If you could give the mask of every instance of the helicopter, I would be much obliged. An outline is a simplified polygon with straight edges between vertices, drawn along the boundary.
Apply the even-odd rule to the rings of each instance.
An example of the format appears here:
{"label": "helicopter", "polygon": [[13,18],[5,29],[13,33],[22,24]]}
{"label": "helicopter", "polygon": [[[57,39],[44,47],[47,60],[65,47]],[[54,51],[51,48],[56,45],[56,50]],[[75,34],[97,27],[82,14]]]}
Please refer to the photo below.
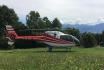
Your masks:
{"label": "helicopter", "polygon": [[48,45],[49,47],[49,51],[52,51],[52,48],[56,47],[61,48],[67,48],[65,49],[69,50],[73,47],[71,46],[75,46],[77,44],[75,43],[80,44],[79,40],[74,36],[69,34],[64,34],[63,32],[56,30],[49,31],[51,30],[45,31],[42,35],[36,36],[18,36],[16,32],[14,30],[11,25],[6,25],[7,35],[6,36],[6,40],[7,40],[9,45],[12,45],[15,41],[20,40],[31,40],[40,41]]}

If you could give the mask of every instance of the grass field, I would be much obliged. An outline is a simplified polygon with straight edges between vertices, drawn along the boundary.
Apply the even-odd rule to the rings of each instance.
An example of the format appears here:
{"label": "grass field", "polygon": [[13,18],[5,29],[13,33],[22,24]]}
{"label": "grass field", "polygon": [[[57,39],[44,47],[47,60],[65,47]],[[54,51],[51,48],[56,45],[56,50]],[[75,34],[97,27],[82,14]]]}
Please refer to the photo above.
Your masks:
{"label": "grass field", "polygon": [[104,49],[103,47],[89,48],[85,48],[87,49],[83,48],[73,47],[70,52],[66,52],[65,49],[53,49],[53,52],[46,52],[47,48],[39,48],[27,49],[23,49],[7,50],[0,50],[0,70],[104,70]]}

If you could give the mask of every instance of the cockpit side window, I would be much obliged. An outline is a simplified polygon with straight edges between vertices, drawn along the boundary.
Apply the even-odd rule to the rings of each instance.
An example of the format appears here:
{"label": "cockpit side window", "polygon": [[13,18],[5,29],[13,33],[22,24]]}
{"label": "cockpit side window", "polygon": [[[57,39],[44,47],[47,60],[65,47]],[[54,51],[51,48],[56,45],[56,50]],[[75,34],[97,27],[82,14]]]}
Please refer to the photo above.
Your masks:
{"label": "cockpit side window", "polygon": [[69,35],[61,35],[60,38],[61,39],[72,42],[74,41],[73,38]]}

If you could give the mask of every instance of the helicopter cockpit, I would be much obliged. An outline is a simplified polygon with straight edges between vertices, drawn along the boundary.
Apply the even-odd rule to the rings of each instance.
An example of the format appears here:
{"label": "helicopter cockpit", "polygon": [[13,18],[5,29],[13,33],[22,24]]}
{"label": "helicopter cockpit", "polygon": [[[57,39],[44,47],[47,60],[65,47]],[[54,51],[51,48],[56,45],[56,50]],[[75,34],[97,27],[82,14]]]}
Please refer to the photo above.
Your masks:
{"label": "helicopter cockpit", "polygon": [[80,43],[78,39],[74,36],[69,34],[65,34],[59,31],[48,31],[44,32],[46,33],[57,38],[68,41],[73,42],[75,42],[76,45],[80,45]]}
{"label": "helicopter cockpit", "polygon": [[75,37],[71,35],[66,34],[68,35],[61,35],[60,38],[61,39],[72,42],[75,42],[76,45],[80,45],[80,44],[79,40]]}

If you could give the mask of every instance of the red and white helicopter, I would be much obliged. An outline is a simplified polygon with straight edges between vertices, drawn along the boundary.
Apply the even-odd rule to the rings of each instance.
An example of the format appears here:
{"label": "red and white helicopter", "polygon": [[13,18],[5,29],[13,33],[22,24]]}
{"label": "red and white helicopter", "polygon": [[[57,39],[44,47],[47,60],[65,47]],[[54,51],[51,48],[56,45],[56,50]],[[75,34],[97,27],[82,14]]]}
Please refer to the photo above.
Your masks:
{"label": "red and white helicopter", "polygon": [[71,35],[62,33],[63,32],[57,31],[45,31],[45,33],[43,35],[39,36],[18,36],[14,30],[11,25],[6,25],[6,30],[7,28],[8,34],[6,36],[7,41],[8,39],[8,44],[12,45],[16,40],[30,40],[41,41],[46,44],[49,45],[49,51],[52,51],[52,48],[55,47],[60,47],[68,49],[71,49],[72,46],[75,46],[76,43],[80,43],[78,39],[75,37]]}

